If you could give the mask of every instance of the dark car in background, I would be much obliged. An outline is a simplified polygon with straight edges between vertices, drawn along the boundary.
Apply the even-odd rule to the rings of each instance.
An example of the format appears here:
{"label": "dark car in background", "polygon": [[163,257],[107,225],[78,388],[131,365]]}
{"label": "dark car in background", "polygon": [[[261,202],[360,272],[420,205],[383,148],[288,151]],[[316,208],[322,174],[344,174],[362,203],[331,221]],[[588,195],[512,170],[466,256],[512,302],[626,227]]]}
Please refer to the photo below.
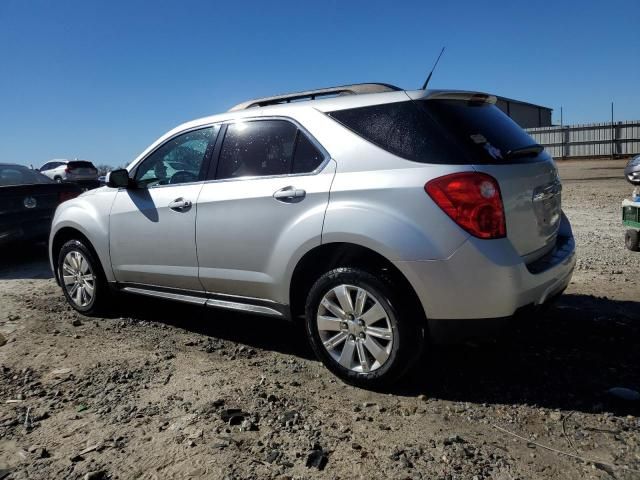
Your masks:
{"label": "dark car in background", "polygon": [[75,197],[82,193],[82,189],[78,185],[71,183],[58,183],[38,172],[17,164],[0,163],[0,246],[15,242],[34,242],[47,240],[55,210],[60,203]]}

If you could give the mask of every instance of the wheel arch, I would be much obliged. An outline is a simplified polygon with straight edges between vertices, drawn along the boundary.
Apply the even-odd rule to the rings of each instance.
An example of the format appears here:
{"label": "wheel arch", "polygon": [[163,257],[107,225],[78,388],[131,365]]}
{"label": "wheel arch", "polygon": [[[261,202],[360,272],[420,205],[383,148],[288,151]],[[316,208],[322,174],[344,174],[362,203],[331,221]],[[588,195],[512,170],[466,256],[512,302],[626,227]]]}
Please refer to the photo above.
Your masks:
{"label": "wheel arch", "polygon": [[51,263],[56,282],[60,285],[60,280],[57,266],[59,253],[65,243],[70,240],[79,240],[90,250],[93,255],[100,263],[100,267],[104,275],[106,273],[102,260],[98,254],[92,242],[83,232],[76,228],[71,226],[65,226],[56,231],[50,242],[51,247]]}
{"label": "wheel arch", "polygon": [[349,267],[360,268],[374,275],[382,277],[397,287],[399,292],[404,292],[420,314],[422,318],[426,323],[426,317],[424,309],[415,290],[403,273],[389,260],[381,254],[367,247],[352,243],[344,242],[332,242],[322,244],[313,248],[303,255],[294,268],[290,281],[289,290],[289,301],[291,312],[291,316],[294,320],[303,314],[307,295],[313,284],[321,275],[335,268],[342,267]]}

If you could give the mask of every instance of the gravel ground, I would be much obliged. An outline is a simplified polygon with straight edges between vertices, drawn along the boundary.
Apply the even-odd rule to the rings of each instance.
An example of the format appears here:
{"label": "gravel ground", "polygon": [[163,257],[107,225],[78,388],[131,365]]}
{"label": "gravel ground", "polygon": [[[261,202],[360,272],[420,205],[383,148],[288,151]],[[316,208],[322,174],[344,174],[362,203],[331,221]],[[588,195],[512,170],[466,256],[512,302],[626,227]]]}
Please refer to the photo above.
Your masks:
{"label": "gravel ground", "polygon": [[579,260],[572,284],[556,306],[530,319],[514,322],[494,343],[432,347],[413,376],[386,394],[357,389],[339,382],[313,358],[300,330],[288,323],[137,298],[113,306],[114,316],[102,319],[83,318],[67,307],[48,270],[44,248],[5,252],[0,257],[0,440],[0,466],[11,479],[252,478],[581,479],[640,479],[640,400],[623,400],[607,391],[618,386],[640,391],[640,256],[624,249],[619,204],[631,189],[622,176],[623,161],[562,162],[565,210],[573,224],[579,247]]}

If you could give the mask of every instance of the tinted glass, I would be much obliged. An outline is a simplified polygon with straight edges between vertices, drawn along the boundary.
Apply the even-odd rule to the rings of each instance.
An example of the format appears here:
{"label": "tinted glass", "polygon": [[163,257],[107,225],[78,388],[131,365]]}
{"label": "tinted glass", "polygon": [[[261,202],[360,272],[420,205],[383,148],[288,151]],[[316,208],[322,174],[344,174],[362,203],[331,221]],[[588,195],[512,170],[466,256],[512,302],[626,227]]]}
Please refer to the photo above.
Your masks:
{"label": "tinted glass", "polygon": [[528,157],[510,157],[508,152],[515,152],[520,149],[536,145],[536,141],[531,137],[507,115],[494,105],[482,102],[478,103],[451,100],[417,101],[431,117],[457,142],[474,158],[475,163],[520,163],[535,160],[538,155],[534,154]]}
{"label": "tinted glass", "polygon": [[508,151],[528,146],[535,145],[535,141],[506,115],[493,105],[484,103],[475,103],[458,100],[427,100],[425,101],[411,101],[372,106],[331,112],[331,116],[364,138],[390,152],[406,159],[424,163],[453,164],[510,163],[531,161],[531,158],[508,159]]}
{"label": "tinted glass", "polygon": [[33,184],[54,183],[51,179],[33,170],[20,166],[13,165],[7,166],[0,166],[0,186],[21,185]]}
{"label": "tinted glass", "polygon": [[91,162],[87,161],[71,161],[67,164],[69,168],[90,168],[95,169],[94,165]]}
{"label": "tinted glass", "polygon": [[135,179],[140,186],[152,186],[187,183],[202,180],[203,165],[208,147],[214,142],[220,127],[218,125],[192,131],[173,138],[162,145],[143,161],[136,171]]}
{"label": "tinted glass", "polygon": [[291,170],[292,159],[297,131],[297,127],[288,121],[280,120],[260,120],[235,123],[229,125],[222,146],[217,174],[217,178],[222,179],[249,176],[263,176],[289,174]]}
{"label": "tinted glass", "polygon": [[304,133],[300,131],[298,137],[294,156],[292,173],[308,173],[313,171],[318,168],[324,159],[322,154]]}

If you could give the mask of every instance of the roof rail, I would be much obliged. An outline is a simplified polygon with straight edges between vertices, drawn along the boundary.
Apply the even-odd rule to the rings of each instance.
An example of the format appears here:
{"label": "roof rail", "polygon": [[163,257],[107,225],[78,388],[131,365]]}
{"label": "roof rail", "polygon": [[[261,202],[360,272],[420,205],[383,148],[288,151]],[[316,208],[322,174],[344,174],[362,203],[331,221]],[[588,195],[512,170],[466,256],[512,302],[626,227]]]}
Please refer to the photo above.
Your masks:
{"label": "roof rail", "polygon": [[400,88],[389,84],[381,83],[361,83],[306,91],[261,98],[246,101],[232,107],[229,111],[236,111],[256,107],[286,103],[298,100],[313,100],[318,97],[355,94],[378,93],[396,91],[400,91]]}

